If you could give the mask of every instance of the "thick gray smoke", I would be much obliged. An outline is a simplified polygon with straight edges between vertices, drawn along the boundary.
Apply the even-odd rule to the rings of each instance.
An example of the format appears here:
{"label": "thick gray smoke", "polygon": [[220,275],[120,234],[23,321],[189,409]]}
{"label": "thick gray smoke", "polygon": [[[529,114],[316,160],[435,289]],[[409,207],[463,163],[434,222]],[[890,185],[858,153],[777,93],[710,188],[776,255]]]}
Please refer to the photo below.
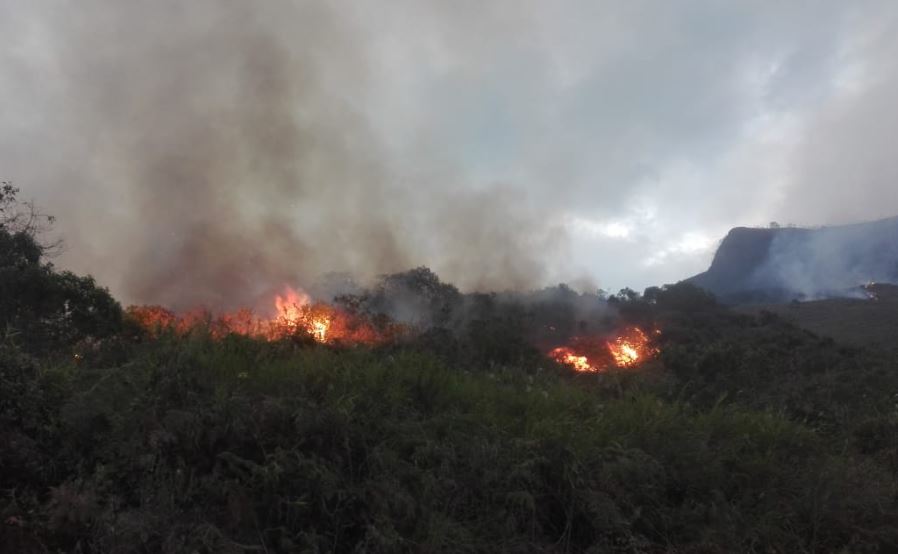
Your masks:
{"label": "thick gray smoke", "polygon": [[362,0],[211,0],[126,2],[119,0],[1,0],[0,27],[6,47],[0,51],[0,180],[12,180],[26,196],[59,217],[58,230],[69,246],[57,263],[80,273],[92,273],[126,302],[221,306],[251,305],[285,283],[308,287],[324,272],[346,272],[359,278],[426,265],[463,290],[528,288],[586,277],[608,290],[673,282],[708,266],[715,239],[734,226],[753,226],[773,220],[802,225],[826,225],[871,220],[896,214],[895,111],[898,8],[890,1],[789,3],[625,0],[366,1]]}
{"label": "thick gray smoke", "polygon": [[[5,137],[11,155],[25,179],[16,180],[26,193],[33,184],[55,190],[47,208],[57,214],[70,251],[62,260],[77,270],[93,273],[128,302],[153,302],[178,308],[201,304],[222,309],[255,304],[287,283],[306,287],[325,271],[342,271],[363,277],[426,264],[461,288],[521,288],[542,282],[548,261],[564,254],[564,235],[510,189],[479,190],[457,179],[451,168],[422,157],[420,174],[399,173],[392,163],[391,148],[370,129],[369,115],[357,102],[377,68],[368,65],[365,50],[372,47],[350,9],[337,10],[331,3],[210,1],[126,3],[92,0],[33,11],[23,8],[17,11],[49,61],[21,77],[19,86],[34,88],[41,121],[22,124],[32,136]],[[36,149],[48,161],[36,172],[27,149]]]}

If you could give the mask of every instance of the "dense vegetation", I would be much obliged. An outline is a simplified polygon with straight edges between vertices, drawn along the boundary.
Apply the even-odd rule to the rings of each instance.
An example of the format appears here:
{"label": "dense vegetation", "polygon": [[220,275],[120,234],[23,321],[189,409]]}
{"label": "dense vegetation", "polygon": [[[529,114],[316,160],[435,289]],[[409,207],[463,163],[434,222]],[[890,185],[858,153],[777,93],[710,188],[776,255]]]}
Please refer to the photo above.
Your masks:
{"label": "dense vegetation", "polygon": [[[577,375],[546,360],[534,346],[533,324],[551,321],[574,332],[586,325],[566,302],[577,294],[563,288],[538,295],[540,301],[519,302],[493,295],[461,296],[421,270],[387,278],[381,287],[345,301],[370,311],[388,302],[392,288],[426,291],[417,303],[431,308],[428,331],[415,339],[376,348],[333,348],[298,339],[268,343],[237,336],[214,339],[200,327],[187,336],[147,337],[123,318],[119,305],[90,279],[58,272],[47,262],[32,230],[0,227],[0,491],[0,550],[14,552],[693,552],[891,552],[898,548],[898,370],[893,352],[845,348],[765,314],[756,317],[732,313],[690,285],[653,288],[641,295],[625,290],[607,302],[622,321],[660,327],[660,357],[635,371]],[[427,287],[404,286],[409,279]]]}

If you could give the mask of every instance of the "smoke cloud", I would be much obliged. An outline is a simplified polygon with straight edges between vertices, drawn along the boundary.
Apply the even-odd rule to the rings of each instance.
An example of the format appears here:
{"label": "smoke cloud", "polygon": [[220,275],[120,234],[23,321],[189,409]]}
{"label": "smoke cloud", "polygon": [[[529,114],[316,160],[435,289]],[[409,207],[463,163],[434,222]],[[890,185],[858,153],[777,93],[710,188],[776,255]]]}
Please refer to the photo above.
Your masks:
{"label": "smoke cloud", "polygon": [[749,278],[751,288],[784,291],[803,299],[814,299],[834,296],[863,295],[858,287],[869,282],[895,282],[898,278],[898,217],[867,224],[853,225],[815,229],[781,229],[774,237],[770,244],[767,258]]}
{"label": "smoke cloud", "polygon": [[[548,225],[522,196],[501,187],[475,191],[453,173],[410,175],[393,166],[389,146],[370,129],[371,122],[357,102],[375,71],[364,54],[371,45],[348,9],[338,12],[327,3],[267,2],[263,4],[201,1],[132,4],[91,1],[44,11],[30,22],[43,37],[49,59],[42,76],[25,76],[52,86],[40,103],[46,119],[29,146],[55,152],[40,178],[55,189],[51,208],[60,214],[69,248],[66,263],[96,274],[128,301],[160,303],[177,308],[198,304],[225,308],[256,303],[286,283],[309,283],[328,270],[369,276],[425,264],[465,288],[517,288],[535,285],[545,278],[546,259],[563,252],[563,232]],[[440,165],[432,160],[420,159],[425,168]]]}
{"label": "smoke cloud", "polygon": [[6,0],[0,3],[0,29],[9,47],[0,52],[0,178],[13,181],[57,220],[68,249],[55,262],[80,273],[92,273],[124,301],[172,306],[252,307],[287,283],[308,288],[327,272],[343,272],[361,278],[425,265],[463,290],[522,289],[576,280],[610,290],[674,282],[708,267],[717,240],[733,226],[848,223],[894,215],[896,202],[894,143],[898,7],[889,1],[725,4],[694,0],[664,3],[636,0],[542,2],[537,0],[394,2],[279,0],[251,3],[229,0],[126,2],[108,0]]}

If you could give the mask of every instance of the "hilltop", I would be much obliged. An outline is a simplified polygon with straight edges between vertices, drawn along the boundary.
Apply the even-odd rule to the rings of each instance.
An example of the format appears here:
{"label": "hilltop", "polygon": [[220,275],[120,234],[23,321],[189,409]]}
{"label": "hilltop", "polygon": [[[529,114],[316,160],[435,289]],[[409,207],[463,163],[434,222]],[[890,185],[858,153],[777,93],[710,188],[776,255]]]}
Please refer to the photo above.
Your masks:
{"label": "hilltop", "polygon": [[869,282],[898,283],[898,216],[873,222],[817,228],[800,228],[788,227],[754,228],[738,227],[731,230],[722,241],[708,270],[685,280],[713,293],[728,304],[777,302],[838,297],[865,297],[858,287]]}

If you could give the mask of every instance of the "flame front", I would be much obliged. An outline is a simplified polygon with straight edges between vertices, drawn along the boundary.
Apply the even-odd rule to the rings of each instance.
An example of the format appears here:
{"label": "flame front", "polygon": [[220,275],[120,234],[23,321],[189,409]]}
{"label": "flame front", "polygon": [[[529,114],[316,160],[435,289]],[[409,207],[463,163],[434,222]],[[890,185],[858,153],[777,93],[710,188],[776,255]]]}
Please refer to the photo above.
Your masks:
{"label": "flame front", "polygon": [[[286,286],[284,292],[274,297],[274,315],[268,318],[260,317],[247,308],[215,316],[201,309],[178,314],[157,306],[130,306],[127,311],[129,318],[152,337],[158,337],[163,331],[185,336],[196,329],[204,329],[216,338],[237,334],[272,341],[306,336],[321,344],[380,344],[409,335],[409,328],[400,324],[379,322],[376,326],[371,319],[325,303],[315,302],[305,293]],[[648,336],[639,327],[628,327],[610,340],[577,338],[570,344],[552,349],[548,354],[550,358],[579,372],[601,372],[611,367],[630,368],[639,365],[657,353]]]}
{"label": "flame front", "polygon": [[202,310],[194,310],[180,315],[157,306],[133,306],[128,309],[129,317],[153,337],[165,330],[183,336],[200,327],[207,329],[215,337],[237,334],[273,341],[291,337],[305,335],[320,343],[369,344],[379,343],[404,332],[401,326],[390,323],[377,329],[366,319],[325,303],[314,302],[306,293],[286,286],[284,292],[274,297],[274,315],[269,318],[261,317],[246,309],[214,316],[210,313]]}
{"label": "flame front", "polygon": [[637,366],[657,353],[657,349],[651,345],[649,337],[639,327],[631,327],[625,329],[613,339],[605,341],[603,350],[600,342],[593,340],[576,339],[572,345],[558,347],[549,352],[549,357],[562,364],[566,365],[579,372],[599,372],[607,370],[611,365],[623,368],[628,368]]}

